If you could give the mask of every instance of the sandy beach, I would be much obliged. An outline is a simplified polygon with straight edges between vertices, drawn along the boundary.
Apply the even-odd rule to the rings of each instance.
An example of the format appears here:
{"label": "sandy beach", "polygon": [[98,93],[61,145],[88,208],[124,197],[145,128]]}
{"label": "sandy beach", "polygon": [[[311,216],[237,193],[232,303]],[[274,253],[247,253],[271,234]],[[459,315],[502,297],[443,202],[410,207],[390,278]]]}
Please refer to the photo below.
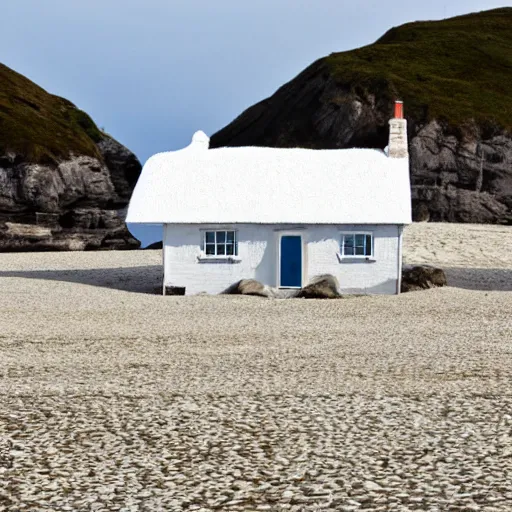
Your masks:
{"label": "sandy beach", "polygon": [[161,251],[0,254],[0,511],[172,511],[191,510],[474,511],[511,511],[512,507],[512,227],[421,223],[405,229],[404,262],[434,264],[446,269],[449,287],[394,296],[368,296],[329,301],[283,300],[228,296],[164,297],[153,293],[161,284]]}

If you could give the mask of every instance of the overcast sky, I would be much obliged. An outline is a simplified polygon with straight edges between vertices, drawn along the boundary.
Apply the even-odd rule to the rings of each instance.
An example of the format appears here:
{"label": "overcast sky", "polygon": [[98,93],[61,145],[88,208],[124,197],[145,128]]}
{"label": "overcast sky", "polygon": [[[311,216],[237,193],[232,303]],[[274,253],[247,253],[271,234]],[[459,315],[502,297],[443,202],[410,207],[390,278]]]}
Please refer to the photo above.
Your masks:
{"label": "overcast sky", "polygon": [[316,59],[332,52],[348,50],[371,43],[391,27],[411,21],[443,18],[461,14],[512,5],[512,1],[472,0],[356,0],[214,0],[2,0],[2,18],[0,34],[0,61],[31,79],[50,92],[65,97],[90,114],[96,123],[137,154],[142,163],[156,152],[181,148],[188,144],[194,131],[201,129],[210,135],[228,123],[246,108],[269,95]]}

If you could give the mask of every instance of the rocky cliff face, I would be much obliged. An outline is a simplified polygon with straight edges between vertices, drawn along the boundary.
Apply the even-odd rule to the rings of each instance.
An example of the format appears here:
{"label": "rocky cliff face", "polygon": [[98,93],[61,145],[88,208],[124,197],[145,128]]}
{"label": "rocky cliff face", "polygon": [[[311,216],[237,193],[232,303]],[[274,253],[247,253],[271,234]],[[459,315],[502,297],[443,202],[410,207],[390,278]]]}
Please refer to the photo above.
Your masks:
{"label": "rocky cliff face", "polygon": [[453,222],[512,224],[512,135],[504,131],[486,135],[478,126],[473,125],[472,130],[462,136],[458,136],[444,126],[437,120],[433,120],[420,128],[411,137],[410,147],[413,213],[415,220],[448,221]]}
{"label": "rocky cliff face", "polygon": [[126,229],[123,214],[141,170],[140,162],[130,151],[109,136],[99,131],[90,118],[66,100],[50,95],[25,78],[0,64],[0,251],[121,249],[139,248],[139,244]]}
{"label": "rocky cliff face", "polygon": [[384,148],[388,141],[388,123],[395,97],[404,99],[409,132],[413,215],[415,220],[512,224],[512,91],[507,84],[512,83],[512,9],[506,8],[435,22],[414,23],[393,29],[374,44],[354,51],[331,55],[316,62],[269,98],[251,107],[230,124],[211,137],[211,147],[252,145],[284,147],[333,148],[365,147]]}

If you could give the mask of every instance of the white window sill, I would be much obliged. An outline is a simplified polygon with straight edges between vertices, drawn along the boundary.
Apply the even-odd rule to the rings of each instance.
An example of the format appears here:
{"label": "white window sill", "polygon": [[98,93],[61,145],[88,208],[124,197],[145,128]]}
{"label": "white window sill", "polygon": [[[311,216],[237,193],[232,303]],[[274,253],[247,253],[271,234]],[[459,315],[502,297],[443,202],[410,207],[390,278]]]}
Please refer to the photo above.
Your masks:
{"label": "white window sill", "polygon": [[223,263],[232,264],[241,262],[241,259],[237,256],[213,256],[201,255],[196,257],[199,263]]}
{"label": "white window sill", "polygon": [[373,263],[377,261],[373,256],[344,256],[339,253],[337,253],[337,257],[340,263]]}

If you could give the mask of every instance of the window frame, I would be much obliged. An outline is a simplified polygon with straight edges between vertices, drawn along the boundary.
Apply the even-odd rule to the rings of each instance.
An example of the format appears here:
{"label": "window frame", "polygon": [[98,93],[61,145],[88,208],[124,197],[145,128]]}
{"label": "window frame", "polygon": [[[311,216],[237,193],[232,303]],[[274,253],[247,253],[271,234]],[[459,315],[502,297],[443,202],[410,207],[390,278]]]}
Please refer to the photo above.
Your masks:
{"label": "window frame", "polygon": [[[355,231],[340,231],[339,249],[340,247],[339,255],[342,260],[354,259],[361,260],[373,260],[375,257],[375,239],[374,232],[368,231],[362,231],[359,230]],[[354,243],[356,235],[371,236],[371,252],[369,255],[363,254],[365,255],[347,255],[344,253],[345,249],[345,237],[346,235],[354,236]],[[366,246],[366,238],[365,240],[365,248]]]}
{"label": "window frame", "polygon": [[[206,229],[201,229],[201,259],[210,259],[214,260],[223,259],[229,260],[238,259],[238,233],[237,229],[210,228]],[[227,241],[229,232],[233,232],[233,254],[217,254],[218,248],[219,245],[223,245],[226,252],[228,243]],[[215,254],[207,254],[206,250],[207,242],[207,233],[214,233],[215,241],[212,243],[208,243],[208,245],[214,245],[215,249]],[[224,242],[217,242],[217,233],[224,233],[225,237]]]}

